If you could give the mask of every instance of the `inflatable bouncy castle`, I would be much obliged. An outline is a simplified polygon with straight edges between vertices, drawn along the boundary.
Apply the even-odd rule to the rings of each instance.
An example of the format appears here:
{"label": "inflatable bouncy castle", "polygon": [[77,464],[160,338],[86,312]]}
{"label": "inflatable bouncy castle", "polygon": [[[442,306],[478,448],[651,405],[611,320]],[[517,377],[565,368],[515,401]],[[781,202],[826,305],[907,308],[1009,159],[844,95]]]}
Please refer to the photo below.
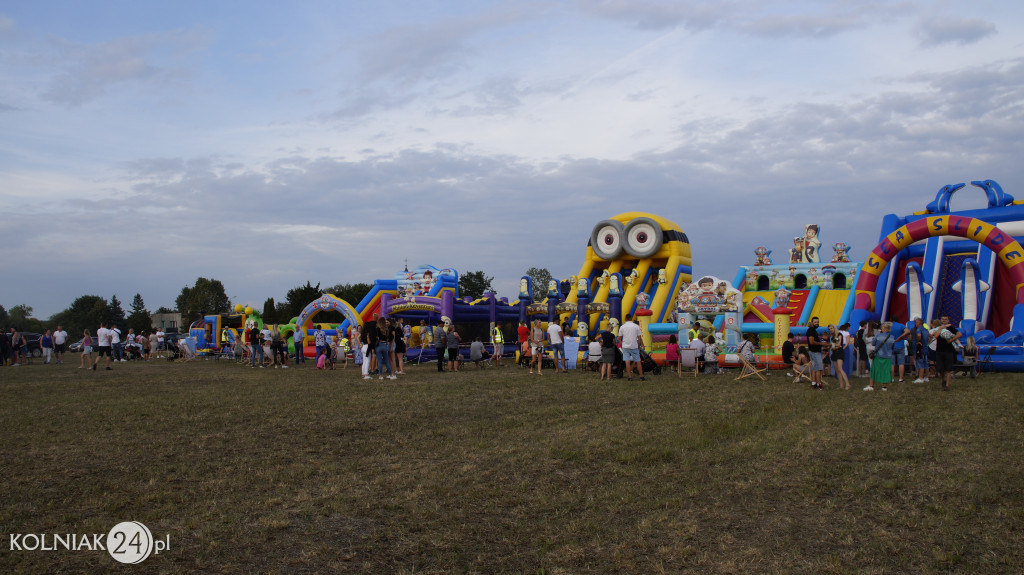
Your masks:
{"label": "inflatable bouncy castle", "polygon": [[953,194],[966,186],[962,183],[944,186],[924,210],[902,217],[891,214],[883,218],[880,240],[862,266],[855,286],[856,302],[850,320],[855,325],[865,319],[905,323],[920,316],[925,322],[944,315],[966,336],[973,335],[981,351],[984,369],[1024,372],[1024,250],[1019,242],[1024,238],[1024,202],[1016,201],[993,180],[974,181],[970,184],[986,194],[987,207],[954,212],[949,209]]}

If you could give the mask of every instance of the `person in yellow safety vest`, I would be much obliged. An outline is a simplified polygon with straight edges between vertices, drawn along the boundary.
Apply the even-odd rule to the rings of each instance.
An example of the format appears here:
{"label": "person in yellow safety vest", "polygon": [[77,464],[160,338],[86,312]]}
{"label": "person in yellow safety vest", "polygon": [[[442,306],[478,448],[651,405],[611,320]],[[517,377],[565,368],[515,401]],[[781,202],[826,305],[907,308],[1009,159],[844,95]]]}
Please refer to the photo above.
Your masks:
{"label": "person in yellow safety vest", "polygon": [[348,358],[348,351],[349,339],[343,335],[339,335],[339,341],[338,345],[336,349],[336,358],[343,362],[343,369],[347,368]]}
{"label": "person in yellow safety vest", "polygon": [[223,347],[227,345],[229,341],[229,333],[228,328],[224,327],[226,328],[222,328],[220,339],[221,347]]}
{"label": "person in yellow safety vest", "polygon": [[691,328],[688,332],[688,340],[692,342],[693,341],[697,338],[699,333],[697,329],[695,328]]}
{"label": "person in yellow safety vest", "polygon": [[502,325],[500,322],[495,324],[495,326],[492,330],[491,341],[493,348],[491,363],[499,367],[501,366],[501,362],[504,351],[504,344],[503,335],[501,329]]}

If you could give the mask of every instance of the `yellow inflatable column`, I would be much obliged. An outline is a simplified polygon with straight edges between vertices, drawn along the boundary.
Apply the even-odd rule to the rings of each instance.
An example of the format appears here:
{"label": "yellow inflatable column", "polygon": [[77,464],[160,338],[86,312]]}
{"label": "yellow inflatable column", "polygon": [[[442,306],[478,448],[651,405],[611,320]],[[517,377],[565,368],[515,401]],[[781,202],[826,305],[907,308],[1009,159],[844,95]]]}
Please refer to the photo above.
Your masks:
{"label": "yellow inflatable column", "polygon": [[773,347],[780,350],[782,345],[787,339],[790,332],[790,324],[791,320],[790,316],[794,311],[787,308],[778,308],[774,310],[774,338]]}
{"label": "yellow inflatable column", "polygon": [[651,350],[653,341],[649,330],[649,326],[654,313],[648,309],[642,309],[636,311],[636,317],[642,333],[642,341],[645,349],[649,351]]}

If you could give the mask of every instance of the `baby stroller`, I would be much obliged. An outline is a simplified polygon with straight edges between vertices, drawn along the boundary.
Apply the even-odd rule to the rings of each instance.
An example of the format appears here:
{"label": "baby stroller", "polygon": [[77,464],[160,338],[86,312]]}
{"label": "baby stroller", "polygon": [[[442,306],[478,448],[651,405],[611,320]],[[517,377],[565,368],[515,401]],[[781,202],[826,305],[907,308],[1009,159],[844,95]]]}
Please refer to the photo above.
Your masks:
{"label": "baby stroller", "polygon": [[644,374],[661,375],[661,368],[645,350],[641,349],[640,351],[641,363]]}

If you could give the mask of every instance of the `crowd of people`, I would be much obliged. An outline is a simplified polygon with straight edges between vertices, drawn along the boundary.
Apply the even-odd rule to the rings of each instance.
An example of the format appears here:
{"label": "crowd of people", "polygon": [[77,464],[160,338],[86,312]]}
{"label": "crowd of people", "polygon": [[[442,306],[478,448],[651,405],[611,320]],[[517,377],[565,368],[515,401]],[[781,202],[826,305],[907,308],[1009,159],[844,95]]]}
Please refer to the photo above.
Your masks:
{"label": "crowd of people", "polygon": [[[849,333],[850,324],[821,326],[816,316],[807,325],[806,343],[798,347],[791,332],[781,347],[782,361],[796,383],[806,379],[814,389],[823,389],[823,377],[834,372],[840,389],[853,389],[844,364],[850,346],[854,352],[853,376],[870,379],[864,391],[887,390],[890,383],[914,377],[913,383],[925,383],[938,376],[943,390],[949,390],[958,354],[962,351],[965,364],[976,365],[979,353],[973,337],[964,338],[945,315],[926,325],[920,317],[908,325],[862,321],[856,334]],[[313,357],[309,363],[322,370],[345,369],[351,359],[364,379],[395,379],[405,374],[405,355],[412,343],[410,326],[398,318],[380,318],[364,325],[351,328],[351,339],[320,327],[312,332]],[[105,370],[112,370],[114,363],[161,358],[170,353],[164,331],[157,329],[137,334],[131,329],[124,335],[118,326],[101,323],[94,336],[88,328],[81,333],[79,369],[97,370],[102,362]],[[424,320],[419,329],[419,348],[434,347],[438,372],[459,372],[468,361],[478,368],[503,366],[503,358],[516,350],[505,347],[505,333],[501,322],[490,330],[490,351],[480,336],[468,344],[468,358],[462,354],[463,339],[451,323],[429,327]],[[584,351],[585,366],[600,374],[600,380],[610,380],[617,364],[626,380],[644,379],[642,328],[628,314],[616,335],[606,329],[592,337]],[[276,327],[251,327],[236,341],[229,341],[227,329],[221,335],[221,344],[239,360],[253,368],[287,368],[308,363],[303,345],[307,334],[299,330],[290,335],[296,353],[290,355],[288,342]],[[555,374],[569,372],[564,343],[571,326],[550,322],[545,330],[540,319],[529,324],[521,321],[516,331],[520,366],[539,376],[552,367]],[[719,373],[718,358],[722,352],[715,335],[691,330],[687,347],[695,350],[697,370],[707,374]],[[20,366],[29,363],[32,357],[25,336],[13,327],[0,338],[0,365]],[[60,325],[39,337],[43,364],[64,364],[70,337]],[[746,333],[735,352],[752,364],[758,343],[756,335]],[[675,369],[681,357],[678,337],[671,335],[666,350],[666,362]],[[552,358],[545,363],[549,350]]]}
{"label": "crowd of people", "polygon": [[[829,363],[834,369],[841,389],[848,390],[852,387],[843,364],[848,347],[853,347],[855,360],[854,376],[870,380],[864,391],[874,391],[879,384],[884,392],[892,382],[904,382],[906,377],[914,377],[913,383],[925,383],[935,376],[941,380],[941,389],[948,391],[957,362],[958,353],[963,352],[965,366],[960,369],[972,369],[977,362],[978,350],[973,337],[967,337],[963,345],[959,341],[964,336],[953,326],[946,315],[935,319],[927,326],[920,317],[905,326],[888,322],[876,322],[862,321],[856,334],[850,334],[849,325],[820,327],[818,318],[812,318],[807,331],[807,344],[796,348],[792,333],[782,347],[782,362],[792,369],[795,383],[808,378],[813,388],[822,388],[822,375],[829,373]],[[893,331],[894,325],[900,326],[898,333]]]}
{"label": "crowd of people", "polygon": [[[91,329],[84,329],[80,340],[76,344],[76,350],[81,352],[80,369],[96,370],[101,361],[106,358],[105,369],[112,370],[112,363],[133,360],[147,360],[163,357],[165,350],[165,333],[159,329],[137,335],[132,328],[125,335],[117,325],[101,323],[93,336]],[[33,352],[25,335],[15,327],[11,327],[0,339],[0,366],[16,367],[31,364]],[[65,356],[71,346],[69,333],[58,324],[54,330],[47,329],[38,338],[38,350],[43,364],[65,364]]]}

